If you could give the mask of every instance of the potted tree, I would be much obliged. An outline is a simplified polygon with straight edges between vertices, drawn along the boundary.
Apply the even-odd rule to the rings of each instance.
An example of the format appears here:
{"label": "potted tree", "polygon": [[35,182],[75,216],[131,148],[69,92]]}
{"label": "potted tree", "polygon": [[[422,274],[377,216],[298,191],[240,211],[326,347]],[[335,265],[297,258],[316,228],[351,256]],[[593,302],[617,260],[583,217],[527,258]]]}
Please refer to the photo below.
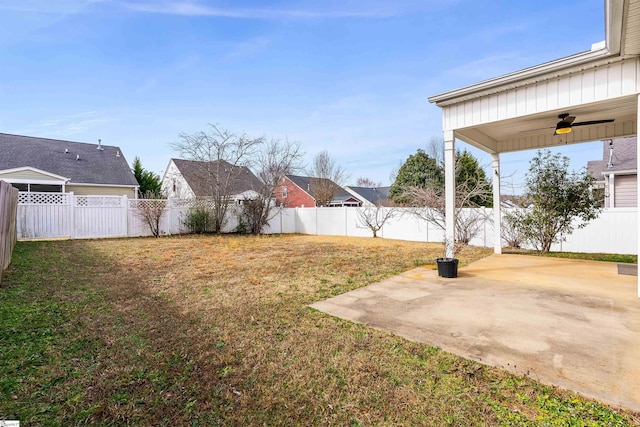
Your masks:
{"label": "potted tree", "polygon": [[457,273],[459,260],[456,258],[450,258],[446,257],[446,252],[447,244],[445,241],[445,252],[444,257],[438,258],[436,260],[438,271],[438,276],[446,278],[457,278]]}

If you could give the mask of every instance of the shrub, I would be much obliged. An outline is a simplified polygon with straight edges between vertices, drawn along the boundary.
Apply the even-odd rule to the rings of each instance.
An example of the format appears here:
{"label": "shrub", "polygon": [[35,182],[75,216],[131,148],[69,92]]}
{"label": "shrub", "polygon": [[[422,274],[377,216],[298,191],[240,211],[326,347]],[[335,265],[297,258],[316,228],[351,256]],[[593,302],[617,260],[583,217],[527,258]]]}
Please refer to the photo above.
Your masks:
{"label": "shrub", "polygon": [[183,221],[184,226],[192,233],[197,233],[202,234],[215,231],[216,227],[215,228],[216,219],[212,212],[210,212],[207,208],[199,207],[194,207],[189,209]]}

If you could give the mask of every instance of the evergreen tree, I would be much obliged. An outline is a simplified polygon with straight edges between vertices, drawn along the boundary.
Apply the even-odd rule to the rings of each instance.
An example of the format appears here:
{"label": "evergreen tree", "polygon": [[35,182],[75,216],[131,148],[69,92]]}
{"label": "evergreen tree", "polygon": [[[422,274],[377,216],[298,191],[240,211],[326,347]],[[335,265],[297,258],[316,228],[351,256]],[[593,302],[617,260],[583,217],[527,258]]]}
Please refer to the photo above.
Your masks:
{"label": "evergreen tree", "polygon": [[424,150],[418,149],[416,154],[410,155],[406,162],[400,167],[395,181],[390,188],[389,192],[389,196],[395,203],[404,204],[411,202],[405,192],[410,188],[444,188],[444,172],[442,166],[438,164],[436,160],[428,155]]}
{"label": "evergreen tree", "polygon": [[[456,191],[468,191],[480,187],[490,187],[484,170],[479,164],[477,159],[469,152],[466,150],[456,152]],[[492,195],[485,192],[470,195],[468,202],[468,206],[479,206],[492,207]]]}
{"label": "evergreen tree", "polygon": [[148,198],[149,195],[153,195],[155,199],[161,194],[161,184],[160,177],[156,174],[143,168],[140,159],[136,156],[133,161],[132,168],[133,173],[139,185],[139,195],[143,198]]}

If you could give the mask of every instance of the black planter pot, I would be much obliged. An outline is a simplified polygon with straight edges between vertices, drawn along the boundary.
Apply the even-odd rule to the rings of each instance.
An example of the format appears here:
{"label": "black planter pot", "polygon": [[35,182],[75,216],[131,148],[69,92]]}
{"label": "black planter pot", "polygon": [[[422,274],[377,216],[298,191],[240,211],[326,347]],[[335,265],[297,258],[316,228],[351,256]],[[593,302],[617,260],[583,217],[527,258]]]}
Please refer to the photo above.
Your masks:
{"label": "black planter pot", "polygon": [[459,260],[455,258],[437,258],[438,275],[445,278],[456,278],[457,274],[458,264]]}

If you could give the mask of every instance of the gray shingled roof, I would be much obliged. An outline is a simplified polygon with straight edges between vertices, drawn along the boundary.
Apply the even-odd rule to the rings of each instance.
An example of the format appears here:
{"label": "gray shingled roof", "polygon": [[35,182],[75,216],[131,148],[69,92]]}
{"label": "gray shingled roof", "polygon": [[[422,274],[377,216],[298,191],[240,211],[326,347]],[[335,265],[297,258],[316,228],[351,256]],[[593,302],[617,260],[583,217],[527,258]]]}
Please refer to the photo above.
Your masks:
{"label": "gray shingled roof", "polygon": [[[319,179],[314,177],[291,175],[286,175],[290,180],[313,197],[316,198],[313,192],[312,180]],[[332,202],[343,202],[349,199],[356,199],[353,195],[348,192],[343,188],[336,184],[332,181],[326,178],[320,178],[320,179],[328,181],[334,184],[338,189],[334,195]]]}
{"label": "gray shingled roof", "polygon": [[633,171],[637,170],[637,153],[636,149],[637,143],[637,136],[613,139],[613,157],[611,163],[611,167],[608,167],[610,154],[610,145],[609,140],[603,141],[603,159],[590,161],[587,164],[587,170],[589,174],[599,181],[603,180],[603,173],[612,173],[622,171]]}
{"label": "gray shingled roof", "polygon": [[207,162],[178,159],[173,158],[172,160],[195,194],[196,197],[208,197],[212,196],[211,185],[209,184],[211,177],[211,172],[219,170],[223,174],[220,178],[221,183],[227,182],[230,173],[238,177],[232,181],[231,192],[232,195],[240,194],[248,190],[260,191],[262,185],[258,178],[246,167],[242,166],[234,166],[224,160]]}
{"label": "gray shingled roof", "polygon": [[[103,145],[104,150],[97,150],[97,143],[92,144],[0,133],[0,170],[4,170],[25,167],[31,167],[71,179],[70,184],[98,184],[130,186],[138,186],[137,182],[122,152],[119,147]],[[75,159],[78,154],[81,160]]]}
{"label": "gray shingled roof", "polygon": [[371,203],[375,205],[384,205],[390,203],[389,196],[389,187],[378,187],[374,188],[366,187],[361,187],[349,186],[348,188],[361,197],[365,199]]}

